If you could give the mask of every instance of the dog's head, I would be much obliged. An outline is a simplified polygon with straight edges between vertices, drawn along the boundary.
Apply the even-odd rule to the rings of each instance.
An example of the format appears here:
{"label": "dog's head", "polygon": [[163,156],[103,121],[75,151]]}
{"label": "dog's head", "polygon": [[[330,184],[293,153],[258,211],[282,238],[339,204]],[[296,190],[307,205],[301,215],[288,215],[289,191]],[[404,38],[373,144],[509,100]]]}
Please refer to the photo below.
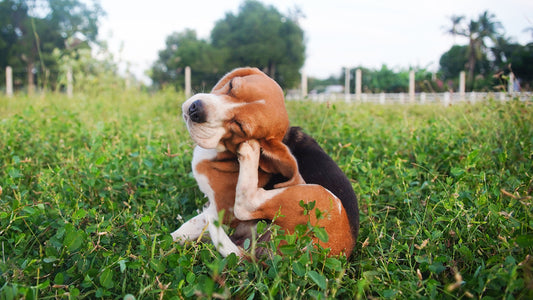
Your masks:
{"label": "dog's head", "polygon": [[277,185],[278,187],[304,183],[299,173],[296,160],[282,141],[289,127],[288,115],[285,106],[283,92],[279,85],[272,79],[256,68],[240,68],[234,70],[223,77],[215,86],[210,93],[202,93],[194,95],[182,105],[183,116],[192,139],[202,148],[214,149],[236,153],[238,145],[247,140],[258,140],[262,149],[260,168],[268,173],[279,173],[290,180],[285,183]]}
{"label": "dog's head", "polygon": [[223,77],[215,86],[210,93],[204,93],[196,94],[185,102],[182,107],[183,116],[192,139],[201,147],[209,149],[228,150],[235,153],[236,146],[246,140],[254,139],[263,140],[282,139],[288,129],[289,123],[288,116],[285,108],[283,92],[279,85],[265,74],[256,68],[240,68],[234,70]]}

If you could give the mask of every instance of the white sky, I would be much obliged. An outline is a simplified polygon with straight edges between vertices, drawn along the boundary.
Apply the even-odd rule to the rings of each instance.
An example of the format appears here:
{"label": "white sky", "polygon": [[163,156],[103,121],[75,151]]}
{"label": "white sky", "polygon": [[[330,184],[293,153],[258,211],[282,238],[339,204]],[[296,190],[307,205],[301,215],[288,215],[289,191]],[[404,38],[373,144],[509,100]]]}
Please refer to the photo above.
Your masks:
{"label": "white sky", "polygon": [[[416,66],[437,70],[440,56],[453,45],[453,38],[443,32],[450,27],[449,17],[453,15],[464,15],[469,19],[476,18],[487,9],[503,24],[505,35],[522,44],[533,41],[532,33],[523,30],[533,26],[533,0],[447,0],[443,1],[425,0],[269,0],[261,0],[264,4],[273,5],[283,14],[298,5],[305,17],[299,22],[306,36],[306,59],[304,68],[309,77],[326,78],[330,75],[339,75],[343,66],[363,66],[375,69],[386,63],[390,68],[406,68]],[[107,41],[111,50],[124,63],[129,63],[132,71],[137,77],[147,81],[144,73],[158,57],[158,51],[164,49],[166,37],[176,31],[182,31],[187,28],[195,29],[200,39],[208,39],[215,22],[224,18],[227,12],[237,13],[243,0],[153,0],[149,1],[129,0],[100,0],[103,8],[107,13],[100,26],[100,38]],[[457,44],[466,44],[466,40],[457,36]]]}

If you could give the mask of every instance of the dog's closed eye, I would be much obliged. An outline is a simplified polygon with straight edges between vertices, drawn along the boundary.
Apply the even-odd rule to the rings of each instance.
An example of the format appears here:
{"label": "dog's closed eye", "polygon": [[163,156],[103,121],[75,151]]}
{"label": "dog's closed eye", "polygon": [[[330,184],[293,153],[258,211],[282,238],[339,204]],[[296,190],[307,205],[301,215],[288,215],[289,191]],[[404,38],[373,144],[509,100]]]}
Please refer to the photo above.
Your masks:
{"label": "dog's closed eye", "polygon": [[[244,127],[241,122],[236,119],[233,119],[232,122],[235,126],[231,126],[234,128],[238,129],[239,132],[242,133],[243,136],[247,136],[246,135],[245,127]],[[235,132],[236,132],[236,130],[232,130]]]}
{"label": "dog's closed eye", "polygon": [[233,82],[234,78],[233,78],[229,81],[228,86],[228,90],[227,94],[231,96],[232,95],[233,95],[234,86]]}
{"label": "dog's closed eye", "polygon": [[240,97],[240,93],[243,82],[241,77],[234,77],[228,82],[227,87],[227,95],[231,97],[238,98]]}

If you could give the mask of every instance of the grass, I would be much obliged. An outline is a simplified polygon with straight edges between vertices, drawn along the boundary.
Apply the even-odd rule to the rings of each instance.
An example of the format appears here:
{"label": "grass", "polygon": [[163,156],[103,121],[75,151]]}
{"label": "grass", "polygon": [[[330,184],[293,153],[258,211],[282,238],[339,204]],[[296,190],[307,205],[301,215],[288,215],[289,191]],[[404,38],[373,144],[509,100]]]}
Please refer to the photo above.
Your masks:
{"label": "grass", "polygon": [[299,125],[312,134],[348,175],[360,199],[361,219],[360,237],[351,259],[326,257],[326,251],[306,247],[310,238],[285,237],[281,231],[269,245],[274,248],[282,238],[290,242],[283,248],[284,256],[262,261],[239,261],[234,255],[223,259],[207,241],[180,246],[172,242],[169,234],[196,213],[205,201],[190,173],[192,143],[179,116],[182,96],[169,91],[151,95],[134,91],[105,91],[98,95],[77,95],[72,100],[58,94],[30,97],[19,95],[11,99],[0,97],[0,251],[0,299],[101,298],[131,299],[174,298],[341,298],[461,298],[509,299],[533,297],[533,215],[531,194],[533,189],[533,107],[531,103],[490,101],[473,105],[460,105],[446,108],[439,105],[352,105],[341,103],[331,105],[302,102],[287,103],[293,125]]}

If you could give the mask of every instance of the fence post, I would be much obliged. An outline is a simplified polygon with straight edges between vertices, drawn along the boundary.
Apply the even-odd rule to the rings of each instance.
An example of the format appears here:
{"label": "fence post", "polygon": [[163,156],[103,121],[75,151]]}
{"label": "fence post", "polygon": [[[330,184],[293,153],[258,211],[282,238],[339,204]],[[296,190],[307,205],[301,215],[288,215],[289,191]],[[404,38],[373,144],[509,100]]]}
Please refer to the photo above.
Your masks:
{"label": "fence post", "polygon": [[513,72],[512,71],[509,75],[508,84],[508,93],[511,94],[515,92],[514,90],[514,86],[515,76]]}
{"label": "fence post", "polygon": [[385,104],[386,96],[384,92],[381,92],[379,98],[379,103],[381,104]]}
{"label": "fence post", "polygon": [[450,94],[449,92],[445,92],[444,94],[444,98],[443,105],[447,107],[450,106],[451,103]]}
{"label": "fence post", "polygon": [[355,80],[356,82],[355,84],[356,100],[359,101],[361,100],[362,88],[362,73],[361,69],[357,69],[356,72]]}
{"label": "fence post", "polygon": [[32,63],[26,67],[28,83],[27,82],[27,87],[28,95],[33,95],[35,92],[35,83],[33,70],[34,66],[34,63]]}
{"label": "fence post", "polygon": [[72,68],[70,65],[67,70],[66,76],[67,82],[67,96],[68,98],[72,98],[73,94],[73,81]]}
{"label": "fence post", "polygon": [[470,102],[471,104],[475,104],[476,100],[476,94],[473,90],[470,94]]}
{"label": "fence post", "polygon": [[465,95],[466,87],[465,89],[466,83],[465,77],[466,79],[465,71],[461,71],[460,74],[460,80],[459,89],[460,101],[464,101],[465,99]]}
{"label": "fence post", "polygon": [[8,66],[6,68],[6,94],[8,97],[12,97],[13,95],[13,78],[12,67]]}
{"label": "fence post", "polygon": [[307,76],[304,69],[303,71],[302,69],[301,84],[301,94],[302,100],[306,98],[308,94],[308,87]]}
{"label": "fence post", "polygon": [[344,90],[345,98],[345,102],[349,102],[350,98],[350,71],[349,67],[345,67],[345,83]]}
{"label": "fence post", "polygon": [[185,69],[185,97],[188,98],[191,96],[191,69],[188,65]]}
{"label": "fence post", "polygon": [[425,92],[421,92],[420,95],[420,102],[421,104],[425,104],[426,100],[426,94]]}
{"label": "fence post", "polygon": [[414,103],[415,101],[415,74],[414,70],[411,70],[409,74],[409,99],[410,103]]}

